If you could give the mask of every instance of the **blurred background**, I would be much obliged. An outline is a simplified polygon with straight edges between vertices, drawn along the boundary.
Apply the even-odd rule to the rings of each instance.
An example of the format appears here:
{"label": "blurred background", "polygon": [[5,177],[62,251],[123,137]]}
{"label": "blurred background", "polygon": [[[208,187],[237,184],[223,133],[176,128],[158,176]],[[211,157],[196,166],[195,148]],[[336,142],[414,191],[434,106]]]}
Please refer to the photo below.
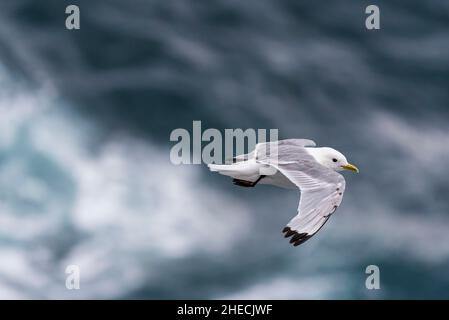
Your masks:
{"label": "blurred background", "polygon": [[[39,298],[49,299],[110,298],[162,299],[166,298],[339,299],[449,298],[449,122],[449,2],[441,0],[374,1],[220,0],[214,1],[88,0],[2,1],[0,10],[0,299]],[[201,120],[203,128],[278,128],[280,138],[311,138],[322,146],[336,147],[361,169],[361,174],[346,174],[347,187],[342,206],[318,234],[301,247],[293,248],[281,235],[282,228],[296,213],[298,192],[263,186],[253,189],[237,188],[225,177],[210,173],[204,165],[171,165],[169,133],[176,128],[191,129],[193,120]],[[71,32],[65,28],[65,7],[71,3],[81,7],[81,30]],[[377,3],[381,13],[381,29],[373,32],[365,29],[365,7]],[[65,267],[73,264],[81,267],[81,290],[65,289]],[[365,268],[372,264],[379,266],[381,290],[365,289]]]}

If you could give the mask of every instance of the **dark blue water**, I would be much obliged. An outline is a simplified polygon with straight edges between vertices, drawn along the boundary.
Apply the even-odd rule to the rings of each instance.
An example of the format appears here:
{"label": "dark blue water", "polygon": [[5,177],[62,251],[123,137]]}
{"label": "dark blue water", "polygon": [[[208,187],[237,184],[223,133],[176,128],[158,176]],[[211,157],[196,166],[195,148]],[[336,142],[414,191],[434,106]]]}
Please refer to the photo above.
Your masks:
{"label": "dark blue water", "polygon": [[[447,171],[449,160],[449,4],[444,1],[375,1],[381,12],[381,30],[366,31],[364,11],[369,2],[351,1],[202,1],[86,0],[76,1],[81,10],[81,30],[65,30],[65,8],[72,1],[50,0],[43,1],[19,0],[0,2],[0,240],[0,298],[308,298],[449,298],[449,188]],[[294,249],[283,239],[280,231],[296,212],[298,193],[264,186],[249,190],[234,187],[226,178],[209,173],[204,166],[174,166],[169,162],[170,132],[177,127],[191,130],[193,120],[201,120],[204,128],[277,128],[281,138],[311,138],[321,145],[337,148],[362,170],[360,175],[346,174],[347,187],[342,206],[321,231],[305,245]],[[72,263],[81,267],[81,290],[66,290],[64,268]],[[365,268],[372,264],[380,267],[381,290],[365,289]]]}

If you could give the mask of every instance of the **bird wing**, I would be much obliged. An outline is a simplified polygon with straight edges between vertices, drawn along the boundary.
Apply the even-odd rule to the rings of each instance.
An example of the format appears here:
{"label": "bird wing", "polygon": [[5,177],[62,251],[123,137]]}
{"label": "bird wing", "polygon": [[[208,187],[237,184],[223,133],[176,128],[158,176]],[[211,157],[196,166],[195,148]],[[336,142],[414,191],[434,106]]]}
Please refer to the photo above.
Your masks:
{"label": "bird wing", "polygon": [[290,221],[284,229],[285,237],[291,237],[290,241],[295,247],[303,243],[317,233],[335,211],[341,203],[345,187],[345,180],[343,176],[336,172],[321,165],[308,153],[304,147],[288,143],[284,143],[277,146],[275,144],[271,145],[268,152],[259,152],[259,148],[256,153],[256,160],[261,163],[270,165],[279,171],[300,189],[300,198],[297,215]]}
{"label": "bird wing", "polygon": [[298,147],[302,147],[311,146],[313,147],[317,145],[314,141],[307,139],[285,139],[281,140],[272,142],[265,142],[256,144],[255,149],[251,152],[247,154],[243,154],[235,156],[232,159],[228,159],[228,162],[235,163],[246,161],[253,158],[257,150],[270,150],[270,146],[287,146],[289,145]]}

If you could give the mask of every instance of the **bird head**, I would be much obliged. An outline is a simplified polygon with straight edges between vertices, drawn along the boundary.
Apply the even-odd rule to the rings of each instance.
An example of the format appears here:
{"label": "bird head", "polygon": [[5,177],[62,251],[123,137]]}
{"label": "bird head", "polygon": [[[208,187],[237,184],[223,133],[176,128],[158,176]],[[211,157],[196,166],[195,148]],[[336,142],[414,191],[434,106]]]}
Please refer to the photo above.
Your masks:
{"label": "bird head", "polygon": [[309,153],[314,157],[317,162],[326,167],[336,171],[348,170],[353,171],[358,173],[359,169],[354,165],[349,163],[344,155],[338,151],[332,148],[326,147],[320,148],[306,148]]}

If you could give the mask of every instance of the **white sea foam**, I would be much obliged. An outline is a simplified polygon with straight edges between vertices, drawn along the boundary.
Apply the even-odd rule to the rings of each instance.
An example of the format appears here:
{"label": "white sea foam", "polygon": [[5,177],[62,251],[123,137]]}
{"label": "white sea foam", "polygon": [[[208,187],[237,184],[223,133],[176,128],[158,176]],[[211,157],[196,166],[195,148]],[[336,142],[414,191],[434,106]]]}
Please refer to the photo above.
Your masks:
{"label": "white sea foam", "polygon": [[[27,298],[32,297],[55,298],[71,297],[95,298],[124,296],[164,271],[160,269],[161,262],[176,261],[192,254],[219,255],[233,247],[249,223],[248,209],[228,196],[215,194],[200,180],[199,167],[190,166],[176,167],[169,162],[169,151],[155,146],[150,141],[141,141],[128,137],[112,137],[100,145],[91,144],[96,131],[88,122],[71,114],[52,96],[48,97],[45,92],[32,93],[16,88],[10,95],[1,97],[0,104],[2,126],[0,152],[0,188],[2,192],[0,219],[0,231],[2,242],[0,246],[0,289],[4,298]],[[67,264],[79,265],[81,269],[81,291],[66,291],[64,270]]]}
{"label": "white sea foam", "polygon": [[[158,278],[166,276],[164,266],[177,264],[184,258],[197,255],[220,256],[239,245],[251,228],[250,209],[232,196],[215,192],[201,181],[200,168],[192,166],[175,167],[170,162],[168,149],[135,138],[114,136],[99,144],[95,143],[98,129],[85,119],[70,112],[51,90],[30,91],[13,85],[5,78],[0,78],[4,89],[0,98],[1,123],[0,130],[0,233],[2,242],[0,251],[0,290],[2,298],[106,298],[123,297],[137,289],[159,284]],[[335,249],[351,246],[356,241],[364,243],[363,251],[352,257],[351,262],[380,258],[400,253],[407,258],[424,263],[438,263],[446,260],[449,255],[447,228],[449,221],[439,207],[428,205],[436,212],[401,212],[374,183],[360,183],[360,188],[351,190],[350,184],[343,205],[320,235],[299,251],[282,246],[293,258],[317,249],[306,261],[298,260],[302,273],[273,273],[271,278],[257,280],[238,290],[225,295],[225,298],[320,298],[344,296],[347,291],[340,279],[349,265],[342,262],[341,251]],[[382,159],[382,163],[398,172],[390,175],[390,179],[402,179],[409,192],[426,192],[441,173],[433,164],[449,156],[447,128],[438,126],[417,128],[403,120],[388,114],[376,113],[364,126],[376,138],[371,147],[380,150],[393,148],[401,154]],[[68,291],[65,287],[65,266],[75,263],[81,267],[81,291]],[[323,264],[338,269],[334,272],[314,270]],[[252,237],[265,237],[255,233]]]}

